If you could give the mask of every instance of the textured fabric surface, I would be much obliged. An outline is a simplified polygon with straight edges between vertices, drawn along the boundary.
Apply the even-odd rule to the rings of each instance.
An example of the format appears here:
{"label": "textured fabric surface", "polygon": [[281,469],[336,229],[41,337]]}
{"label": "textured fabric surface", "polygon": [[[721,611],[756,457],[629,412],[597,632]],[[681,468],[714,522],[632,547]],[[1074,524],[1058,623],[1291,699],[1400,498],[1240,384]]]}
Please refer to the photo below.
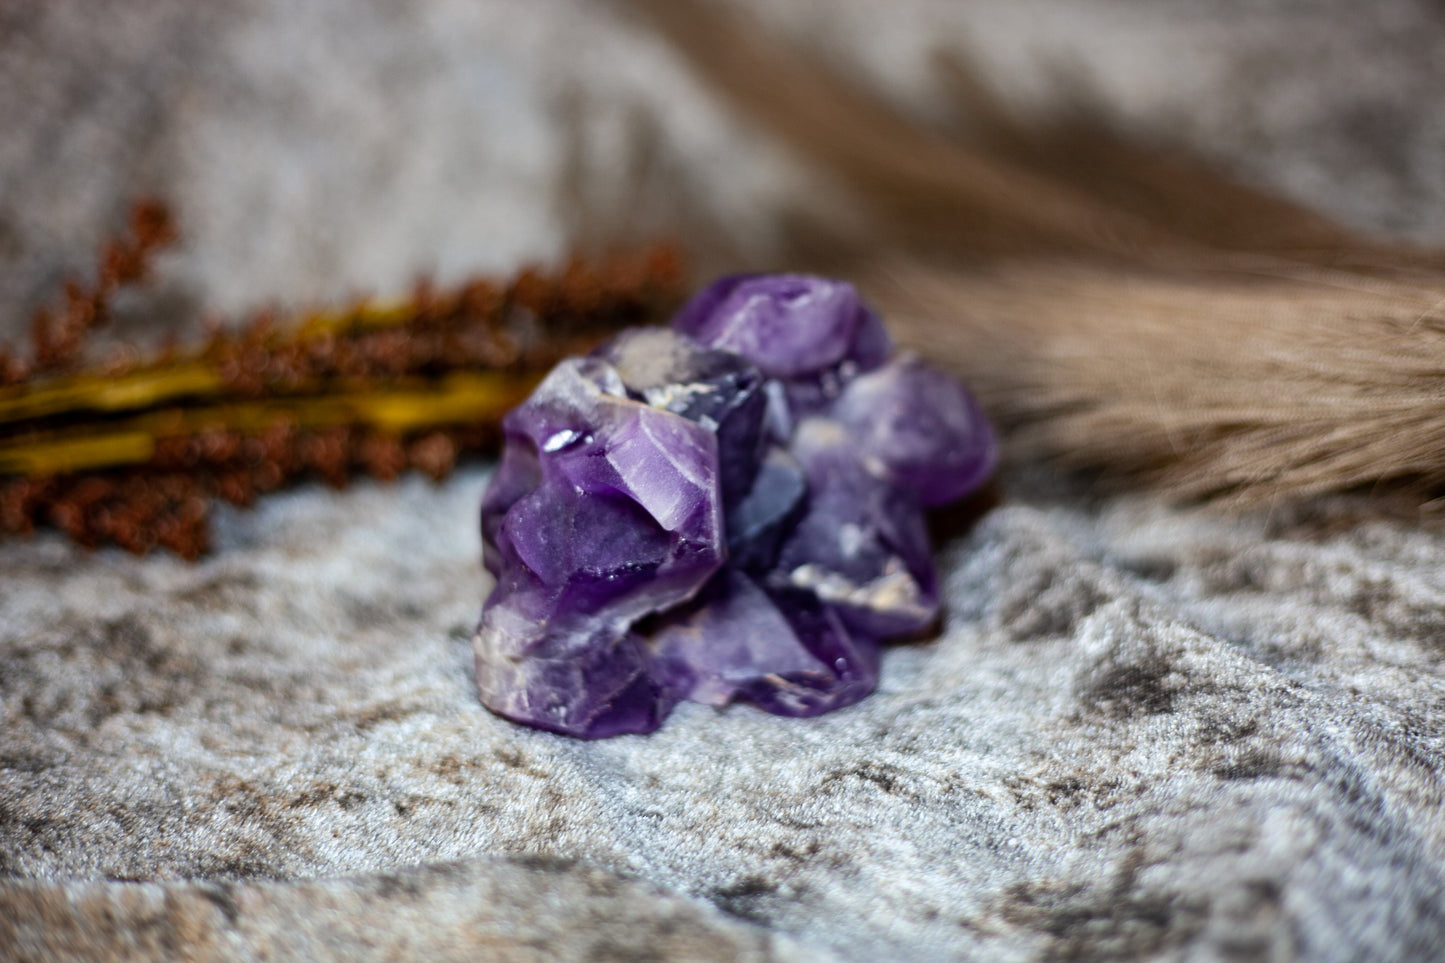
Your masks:
{"label": "textured fabric surface", "polygon": [[[226,521],[219,555],[195,566],[104,551],[87,556],[50,538],[5,547],[1,682],[7,736],[0,773],[5,871],[26,879],[231,880],[351,877],[367,893],[371,874],[421,864],[524,856],[581,863],[652,884],[848,959],[982,952],[995,957],[1180,950],[1345,960],[1370,950],[1405,959],[1445,940],[1442,808],[1445,538],[1378,521],[1337,533],[1151,507],[1129,497],[1089,508],[1018,492],[944,549],[950,610],[940,639],[889,650],[880,691],[859,706],[814,720],[782,720],[745,708],[682,707],[659,733],[589,744],[509,725],[480,708],[472,691],[468,637],[483,583],[469,526],[484,477],[472,470],[437,489],[426,482],[298,492]],[[291,897],[243,887],[239,905],[264,915],[313,900],[320,915],[349,912],[332,888],[296,886]],[[554,879],[546,861],[507,885],[571,891],[577,913],[590,912],[591,890]],[[186,918],[215,940],[257,924],[219,913]],[[649,890],[631,886],[596,898],[652,904]],[[35,883],[7,883],[5,899],[34,900]],[[167,890],[180,899],[213,891],[196,882]],[[483,862],[460,870],[490,881],[498,870]],[[726,926],[703,912],[692,925]]]}
{"label": "textured fabric surface", "polygon": [[[469,638],[486,588],[475,523],[485,464],[447,481],[303,489],[221,517],[215,555],[197,564],[74,549],[52,534],[0,548],[0,959],[125,958],[678,959],[1423,959],[1445,944],[1445,532],[1340,502],[1241,517],[1092,492],[1082,483],[1006,474],[999,506],[940,546],[946,614],[938,638],[888,649],[879,692],[856,707],[810,721],[685,705],[655,735],[586,743],[515,727],[485,712],[474,695]],[[163,267],[161,308],[201,302],[223,309],[402,285],[418,269],[449,273],[557,251],[572,223],[571,188],[640,234],[678,213],[667,198],[637,204],[627,162],[644,156],[695,216],[765,253],[771,213],[804,196],[786,159],[747,140],[674,59],[616,6],[563,2],[343,4],[133,5],[127,14],[65,2],[0,12],[0,123],[0,291],[9,332],[138,189],[175,196],[189,240]],[[1426,3],[1382,2],[1368,23],[1353,4],[1194,5],[1117,2],[958,5],[824,3],[751,4],[924,113],[931,109],[924,54],[934,42],[971,48],[1009,95],[1034,106],[1060,96],[1050,72],[1088,76],[1106,114],[1131,131],[1182,143],[1359,225],[1445,240],[1445,189],[1439,181],[1439,13]]]}

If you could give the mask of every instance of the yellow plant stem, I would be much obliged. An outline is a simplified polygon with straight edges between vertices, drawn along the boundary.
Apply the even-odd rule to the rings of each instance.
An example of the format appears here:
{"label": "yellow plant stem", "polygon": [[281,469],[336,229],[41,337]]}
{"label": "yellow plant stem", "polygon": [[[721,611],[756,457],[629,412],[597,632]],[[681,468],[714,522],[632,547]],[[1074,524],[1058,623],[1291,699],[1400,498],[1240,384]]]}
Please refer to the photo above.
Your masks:
{"label": "yellow plant stem", "polygon": [[[227,383],[214,366],[214,361],[202,353],[113,376],[87,371],[54,377],[40,382],[0,388],[0,427],[31,419],[73,412],[111,413],[152,408],[181,398],[214,397],[224,392]],[[276,343],[301,342],[326,334],[340,335],[353,330],[363,331],[403,325],[414,317],[414,307],[406,300],[367,301],[344,309],[315,311],[302,317],[291,335],[279,339]]]}
{"label": "yellow plant stem", "polygon": [[21,385],[0,389],[0,425],[67,412],[87,410],[106,413],[141,409],[181,397],[215,395],[224,388],[225,383],[219,374],[201,361],[186,361],[112,376],[87,373],[52,379],[37,386]]}
{"label": "yellow plant stem", "polygon": [[303,396],[152,411],[99,429],[88,427],[37,433],[0,443],[0,473],[36,476],[141,464],[152,459],[159,438],[187,436],[216,429],[255,435],[281,422],[312,431],[350,424],[397,436],[435,427],[500,421],[503,414],[521,402],[540,379],[540,374],[487,372],[452,374],[435,382],[399,382],[384,386],[348,389],[344,386],[323,396]]}
{"label": "yellow plant stem", "polygon": [[306,315],[299,323],[298,330],[301,335],[340,334],[350,330],[370,330],[398,326],[415,318],[416,309],[413,303],[404,299],[366,300],[356,305],[338,309],[314,311]]}

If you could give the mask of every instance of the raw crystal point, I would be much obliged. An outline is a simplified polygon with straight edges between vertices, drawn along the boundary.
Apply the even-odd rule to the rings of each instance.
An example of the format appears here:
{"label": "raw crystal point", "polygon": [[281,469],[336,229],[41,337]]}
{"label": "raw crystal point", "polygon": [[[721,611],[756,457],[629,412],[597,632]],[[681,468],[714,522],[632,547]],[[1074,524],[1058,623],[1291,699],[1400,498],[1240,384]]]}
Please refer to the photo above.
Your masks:
{"label": "raw crystal point", "polygon": [[935,579],[923,510],[919,503],[869,470],[867,453],[844,425],[832,419],[816,417],[805,420],[796,430],[794,452],[805,469],[809,494],[807,512],[784,542],[775,567],[766,579],[770,587],[804,589],[835,610],[850,629],[880,638],[911,634],[926,628],[936,618],[938,607]]}
{"label": "raw crystal point", "polygon": [[[851,284],[803,275],[740,275],[716,281],[684,306],[673,319],[672,326],[707,346],[733,352],[754,363],[771,380],[776,395],[785,397],[794,417],[822,411],[852,377],[885,363],[893,346],[878,316],[862,302]],[[777,440],[786,440],[786,422]]]}
{"label": "raw crystal point", "polygon": [[744,359],[727,351],[702,349],[694,340],[668,329],[633,329],[620,334],[593,354],[613,365],[631,397],[701,424],[716,435],[721,486],[724,499],[740,497],[751,485],[763,452],[762,423],[767,401],[760,372]]}
{"label": "raw crystal point", "polygon": [[848,284],[802,275],[725,278],[701,292],[676,315],[671,328],[626,331],[587,357],[564,361],[504,423],[505,451],[481,506],[484,562],[496,580],[474,638],[479,693],[488,708],[520,722],[584,738],[652,731],[682,698],[718,706],[741,700],[782,715],[811,715],[852,704],[877,685],[879,642],[925,629],[938,615],[937,589],[923,513],[981,485],[995,463],[996,439],[963,386],[910,356],[895,358],[880,321]]}
{"label": "raw crystal point", "polygon": [[872,637],[852,635],[833,612],[808,592],[764,590],[746,574],[731,567],[716,577],[696,600],[659,618],[650,637],[662,671],[686,699],[721,706],[741,697],[771,712],[788,715],[812,715],[856,702],[875,687],[878,674],[878,644]]}
{"label": "raw crystal point", "polygon": [[616,371],[598,358],[564,361],[542,383],[529,401],[504,418],[505,450],[502,465],[483,502],[482,521],[487,566],[497,579],[475,638],[478,685],[483,702],[504,716],[576,736],[654,729],[676,698],[654,680],[645,646],[629,629],[638,618],[688,600],[720,567],[725,557],[715,435],[698,423],[630,399]]}
{"label": "raw crystal point", "polygon": [[768,377],[791,379],[817,374],[850,361],[860,370],[871,370],[886,361],[892,344],[876,315],[861,301],[851,284],[803,275],[738,275],[715,282],[682,308],[672,321],[673,328],[708,346],[742,355]]}
{"label": "raw crystal point", "polygon": [[830,413],[866,455],[871,472],[912,493],[924,507],[935,507],[950,503],[978,487],[993,470],[997,445],[991,429],[968,392],[958,381],[906,354],[882,368],[856,378],[844,390]]}

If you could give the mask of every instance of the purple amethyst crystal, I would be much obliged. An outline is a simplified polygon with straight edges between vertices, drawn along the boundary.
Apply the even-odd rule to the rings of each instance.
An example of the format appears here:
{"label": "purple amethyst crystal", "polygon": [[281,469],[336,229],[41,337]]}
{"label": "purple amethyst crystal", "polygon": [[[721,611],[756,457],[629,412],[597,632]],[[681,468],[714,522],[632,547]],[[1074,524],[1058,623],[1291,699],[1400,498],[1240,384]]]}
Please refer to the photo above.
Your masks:
{"label": "purple amethyst crystal", "polygon": [[782,715],[812,715],[854,703],[877,685],[880,641],[924,630],[938,615],[937,588],[923,512],[960,497],[984,482],[996,457],[995,437],[965,389],[909,355],[890,359],[891,344],[878,318],[846,283],[798,275],[733,277],[716,282],[683,307],[669,328],[626,331],[587,357],[565,361],[504,421],[504,456],[481,505],[484,562],[496,580],[474,639],[479,693],[488,708],[519,722],[583,738],[653,731],[682,698],[719,706],[741,700]]}

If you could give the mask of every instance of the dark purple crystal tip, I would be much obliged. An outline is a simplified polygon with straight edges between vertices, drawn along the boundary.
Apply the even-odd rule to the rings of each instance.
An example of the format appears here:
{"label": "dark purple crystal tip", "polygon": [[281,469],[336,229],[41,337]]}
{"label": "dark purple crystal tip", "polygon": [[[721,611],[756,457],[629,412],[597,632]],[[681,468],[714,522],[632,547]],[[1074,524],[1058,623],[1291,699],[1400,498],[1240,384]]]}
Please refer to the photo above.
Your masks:
{"label": "dark purple crystal tip", "polygon": [[720,706],[739,699],[782,715],[809,716],[857,702],[877,685],[880,641],[924,629],[936,616],[939,599],[923,513],[978,488],[993,468],[997,446],[992,431],[964,387],[909,355],[895,357],[881,322],[847,283],[800,275],[726,277],[700,292],[674,317],[671,329],[633,329],[586,356],[562,362],[504,423],[505,448],[480,512],[485,565],[496,579],[474,638],[479,693],[488,708],[518,722],[584,738],[653,731],[682,698]]}

